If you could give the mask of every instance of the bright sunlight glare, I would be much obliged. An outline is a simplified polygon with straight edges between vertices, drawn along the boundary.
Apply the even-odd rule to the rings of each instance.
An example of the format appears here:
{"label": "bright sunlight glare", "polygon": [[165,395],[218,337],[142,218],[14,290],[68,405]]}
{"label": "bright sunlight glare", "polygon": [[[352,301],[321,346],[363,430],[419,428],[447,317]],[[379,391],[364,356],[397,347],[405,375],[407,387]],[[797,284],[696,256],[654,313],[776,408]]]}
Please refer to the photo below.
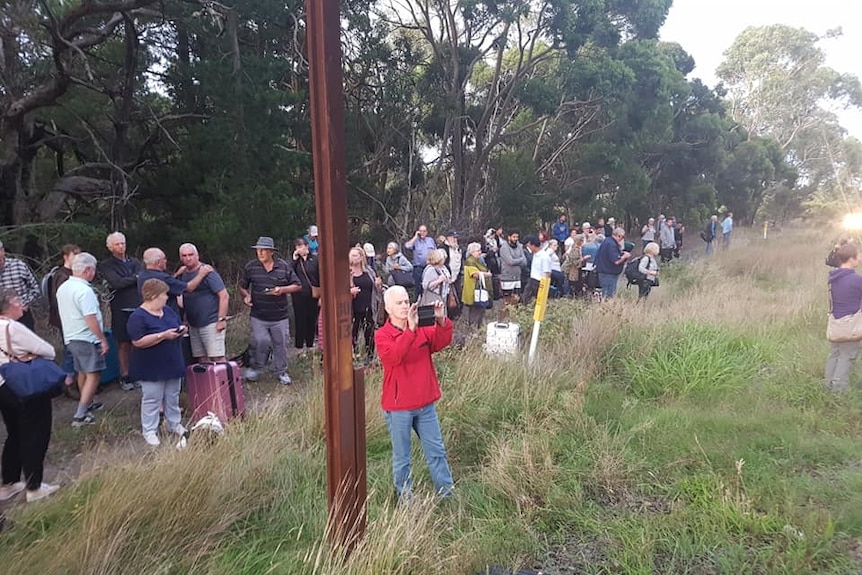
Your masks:
{"label": "bright sunlight glare", "polygon": [[847,230],[862,230],[862,213],[852,213],[846,214],[843,220],[843,227]]}

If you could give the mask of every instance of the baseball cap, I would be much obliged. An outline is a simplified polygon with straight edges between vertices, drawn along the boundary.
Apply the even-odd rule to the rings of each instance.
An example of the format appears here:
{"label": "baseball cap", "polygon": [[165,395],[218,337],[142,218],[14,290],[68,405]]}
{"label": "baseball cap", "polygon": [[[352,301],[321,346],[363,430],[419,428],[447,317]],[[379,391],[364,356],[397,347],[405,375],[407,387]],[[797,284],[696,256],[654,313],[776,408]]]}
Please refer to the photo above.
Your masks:
{"label": "baseball cap", "polygon": [[592,227],[590,223],[591,222],[586,221],[582,223],[582,228],[587,229],[585,228],[589,228],[591,229]]}
{"label": "baseball cap", "polygon": [[309,235],[312,236],[318,236],[318,227],[315,225],[313,225],[309,227]]}
{"label": "baseball cap", "polygon": [[366,243],[363,245],[363,249],[367,257],[375,257],[375,251],[374,246],[370,243]]}

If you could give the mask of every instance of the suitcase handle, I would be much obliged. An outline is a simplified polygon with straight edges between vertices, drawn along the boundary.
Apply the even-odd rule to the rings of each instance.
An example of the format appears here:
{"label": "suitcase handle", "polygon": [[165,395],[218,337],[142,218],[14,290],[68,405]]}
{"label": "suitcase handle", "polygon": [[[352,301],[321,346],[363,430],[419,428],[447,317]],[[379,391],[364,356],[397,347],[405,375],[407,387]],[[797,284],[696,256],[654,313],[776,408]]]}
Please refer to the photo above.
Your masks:
{"label": "suitcase handle", "polygon": [[508,329],[508,328],[510,324],[507,322],[496,322],[495,325],[495,327]]}
{"label": "suitcase handle", "polygon": [[204,373],[206,372],[206,368],[204,365],[200,364],[194,364],[191,368],[194,373]]}

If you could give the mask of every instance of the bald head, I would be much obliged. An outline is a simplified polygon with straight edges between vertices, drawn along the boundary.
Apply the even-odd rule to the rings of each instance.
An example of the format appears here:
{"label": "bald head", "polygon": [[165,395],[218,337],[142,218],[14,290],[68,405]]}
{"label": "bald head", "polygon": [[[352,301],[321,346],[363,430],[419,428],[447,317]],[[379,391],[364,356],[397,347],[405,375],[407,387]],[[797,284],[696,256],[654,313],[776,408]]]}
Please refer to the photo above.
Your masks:
{"label": "bald head", "polygon": [[166,257],[164,252],[158,248],[152,247],[144,251],[143,258],[144,263],[147,269],[151,269],[164,270],[166,266]]}

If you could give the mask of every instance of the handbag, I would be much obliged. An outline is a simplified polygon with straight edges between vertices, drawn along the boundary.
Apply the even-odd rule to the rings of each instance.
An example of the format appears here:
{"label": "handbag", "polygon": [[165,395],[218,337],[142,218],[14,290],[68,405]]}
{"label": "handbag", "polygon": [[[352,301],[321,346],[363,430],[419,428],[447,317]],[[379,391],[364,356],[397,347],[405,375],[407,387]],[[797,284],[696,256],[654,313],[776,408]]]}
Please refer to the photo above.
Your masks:
{"label": "handbag", "polygon": [[[28,400],[40,397],[56,397],[61,393],[66,375],[54,362],[38,356],[23,358],[19,358],[0,348],[3,353],[9,358],[9,362],[0,366],[0,374],[4,378],[6,386],[21,400]],[[6,328],[6,349],[11,349],[10,330],[8,322]]]}
{"label": "handbag", "polygon": [[489,309],[493,306],[493,302],[490,299],[489,293],[486,287],[484,276],[482,272],[479,272],[479,276],[474,291],[474,305],[482,308]]}
{"label": "handbag", "polygon": [[321,287],[313,285],[307,272],[304,262],[300,259],[300,264],[304,274],[308,282],[311,289],[311,297],[315,299],[319,299],[321,295]]}
{"label": "handbag", "polygon": [[827,327],[826,336],[828,341],[834,343],[862,341],[862,305],[860,305],[860,310],[853,314],[836,319],[833,314],[832,307],[832,302],[831,285],[829,289],[830,309],[827,321]]}
{"label": "handbag", "polygon": [[415,287],[415,281],[412,273],[401,269],[392,269],[390,274],[395,285],[398,285],[406,288],[410,288]]}
{"label": "handbag", "polygon": [[459,305],[459,301],[455,291],[450,289],[447,299],[447,307],[449,310],[453,310],[457,309]]}

